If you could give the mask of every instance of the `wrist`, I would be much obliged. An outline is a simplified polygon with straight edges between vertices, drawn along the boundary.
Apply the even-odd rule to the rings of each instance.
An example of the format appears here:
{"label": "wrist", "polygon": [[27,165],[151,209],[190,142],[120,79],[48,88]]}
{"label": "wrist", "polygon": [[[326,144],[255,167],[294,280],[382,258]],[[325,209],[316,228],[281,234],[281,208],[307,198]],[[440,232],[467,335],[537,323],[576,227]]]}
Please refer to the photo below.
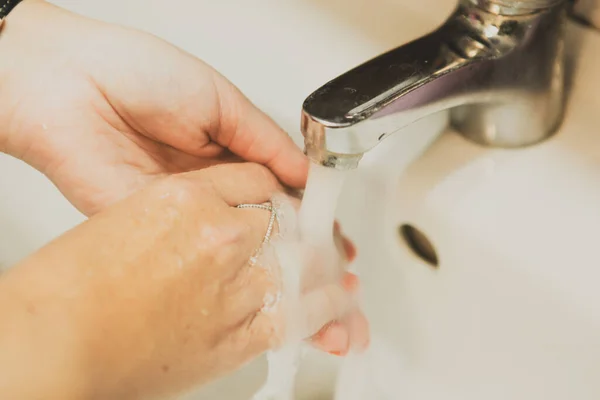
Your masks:
{"label": "wrist", "polygon": [[11,329],[0,330],[0,366],[3,372],[0,376],[0,398],[12,399],[59,398],[67,400],[89,398],[88,378],[85,369],[90,365],[78,348],[82,340],[74,334],[73,323],[61,305],[53,301],[43,301],[47,290],[45,283],[30,275],[31,271],[14,271],[9,272],[0,279],[0,318],[5,326]]}
{"label": "wrist", "polygon": [[20,144],[11,136],[11,115],[14,111],[15,101],[19,97],[17,87],[14,83],[15,76],[14,72],[27,67],[23,56],[28,51],[32,51],[31,44],[27,37],[26,32],[30,30],[35,31],[36,27],[35,14],[39,14],[39,7],[46,2],[42,0],[23,0],[11,9],[9,13],[4,18],[0,27],[0,128],[0,152],[18,156]]}
{"label": "wrist", "polygon": [[57,113],[60,114],[61,97],[72,95],[72,87],[57,83],[57,76],[63,77],[78,73],[81,69],[79,62],[82,54],[89,45],[94,26],[88,18],[82,17],[42,0],[22,0],[5,19],[0,34],[0,150],[22,160],[43,172],[48,164],[54,162],[45,142],[49,140],[49,131],[59,123]]}

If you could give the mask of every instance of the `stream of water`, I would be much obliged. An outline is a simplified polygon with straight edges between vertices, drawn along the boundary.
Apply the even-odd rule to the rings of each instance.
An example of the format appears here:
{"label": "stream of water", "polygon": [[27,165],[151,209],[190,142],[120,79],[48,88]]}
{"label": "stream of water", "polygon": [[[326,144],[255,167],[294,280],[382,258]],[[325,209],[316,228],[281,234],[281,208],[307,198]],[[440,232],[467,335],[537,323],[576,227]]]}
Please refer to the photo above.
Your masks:
{"label": "stream of water", "polygon": [[[282,240],[274,242],[273,246],[283,275],[284,293],[288,300],[286,307],[287,328],[284,346],[267,354],[268,366],[268,375],[265,384],[254,396],[252,400],[294,400],[295,381],[305,344],[305,330],[298,318],[298,313],[301,296],[306,290],[331,283],[339,283],[345,270],[345,260],[340,259],[333,232],[337,202],[346,176],[344,172],[313,164],[310,169],[308,181],[299,212],[295,213],[295,218],[290,218],[294,211],[288,208],[280,222],[283,231]],[[351,352],[343,362],[336,387],[335,400],[363,400],[367,399],[388,400],[396,400],[393,382],[397,382],[399,367],[392,357],[392,353],[381,340],[374,338],[367,352],[355,353]]]}

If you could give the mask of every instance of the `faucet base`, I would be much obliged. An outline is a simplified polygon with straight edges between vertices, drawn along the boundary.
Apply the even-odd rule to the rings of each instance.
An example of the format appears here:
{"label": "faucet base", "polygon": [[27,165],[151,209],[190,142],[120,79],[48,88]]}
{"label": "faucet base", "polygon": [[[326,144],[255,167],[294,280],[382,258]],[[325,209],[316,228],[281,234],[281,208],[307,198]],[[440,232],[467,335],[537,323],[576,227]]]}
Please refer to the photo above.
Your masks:
{"label": "faucet base", "polygon": [[[355,168],[361,155],[380,143],[383,139],[415,121],[442,110],[450,110],[452,125],[467,138],[483,145],[508,148],[529,146],[552,136],[562,119],[564,106],[565,60],[564,40],[567,15],[567,0],[547,0],[499,1],[461,0],[456,10],[442,26],[433,32],[412,42],[374,58],[327,83],[308,97],[303,104],[302,129],[308,156],[324,165],[339,169]],[[480,4],[512,4],[512,13],[500,14]],[[536,11],[522,13],[525,8]]]}
{"label": "faucet base", "polygon": [[450,111],[450,124],[455,130],[466,138],[480,145],[491,147],[506,148],[516,148],[525,147],[539,143],[553,136],[562,121],[562,103],[540,109],[526,107],[537,103],[531,103],[526,105],[494,104],[479,104],[460,106]]}
{"label": "faucet base", "polygon": [[480,85],[482,81],[495,82],[494,92],[483,87],[476,96],[484,100],[451,108],[451,125],[467,138],[481,145],[505,148],[523,147],[538,143],[552,136],[562,121],[565,99],[564,87],[565,83],[565,52],[564,48],[565,28],[567,17],[565,3],[529,16],[520,17],[522,26],[533,25],[536,29],[529,29],[517,46],[506,54],[492,61],[482,64],[462,79],[474,85]]}

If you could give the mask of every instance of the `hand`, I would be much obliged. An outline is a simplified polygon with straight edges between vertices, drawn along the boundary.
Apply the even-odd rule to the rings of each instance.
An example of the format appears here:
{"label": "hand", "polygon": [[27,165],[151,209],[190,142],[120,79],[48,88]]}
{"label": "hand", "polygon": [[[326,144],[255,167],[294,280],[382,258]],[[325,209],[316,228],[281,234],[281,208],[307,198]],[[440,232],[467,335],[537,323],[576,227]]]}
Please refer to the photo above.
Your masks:
{"label": "hand", "polygon": [[[282,190],[274,176],[264,167],[254,164],[228,164],[171,176],[148,185],[133,195],[107,208],[51,243],[6,273],[0,280],[0,319],[12,329],[0,330],[0,398],[15,399],[42,398],[146,398],[173,394],[227,373],[268,349],[278,345],[277,332],[284,332],[285,294],[281,304],[272,312],[261,311],[268,294],[275,294],[281,287],[277,266],[249,266],[249,258],[262,243],[270,213],[263,210],[234,208],[241,203],[263,203]],[[319,296],[316,288],[311,292],[306,315],[313,319],[328,322],[339,316],[343,307],[339,289],[329,284]],[[340,350],[340,344],[320,340],[317,344],[325,350]],[[351,258],[352,250],[347,241],[342,243]],[[322,332],[322,336],[336,341],[334,336]]]}
{"label": "hand", "polygon": [[25,0],[10,13],[0,36],[0,80],[0,124],[5,130],[0,135],[0,149],[30,164],[48,176],[68,199],[83,213],[91,215],[129,194],[153,179],[170,174],[201,169],[213,164],[238,158],[268,166],[283,183],[293,187],[303,187],[307,173],[307,161],[301,151],[275,123],[255,107],[226,79],[200,60],[149,34],[88,19],[71,13],[39,0]]}

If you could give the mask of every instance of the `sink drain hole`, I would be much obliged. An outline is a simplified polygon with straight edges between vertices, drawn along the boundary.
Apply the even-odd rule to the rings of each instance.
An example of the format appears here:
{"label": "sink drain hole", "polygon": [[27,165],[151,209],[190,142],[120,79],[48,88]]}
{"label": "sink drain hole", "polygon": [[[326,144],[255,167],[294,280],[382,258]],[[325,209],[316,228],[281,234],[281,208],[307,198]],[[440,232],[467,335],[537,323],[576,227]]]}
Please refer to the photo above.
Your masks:
{"label": "sink drain hole", "polygon": [[409,224],[404,224],[399,227],[399,234],[413,252],[420,258],[432,266],[436,268],[439,266],[439,261],[435,249],[429,239],[419,230],[415,227]]}

